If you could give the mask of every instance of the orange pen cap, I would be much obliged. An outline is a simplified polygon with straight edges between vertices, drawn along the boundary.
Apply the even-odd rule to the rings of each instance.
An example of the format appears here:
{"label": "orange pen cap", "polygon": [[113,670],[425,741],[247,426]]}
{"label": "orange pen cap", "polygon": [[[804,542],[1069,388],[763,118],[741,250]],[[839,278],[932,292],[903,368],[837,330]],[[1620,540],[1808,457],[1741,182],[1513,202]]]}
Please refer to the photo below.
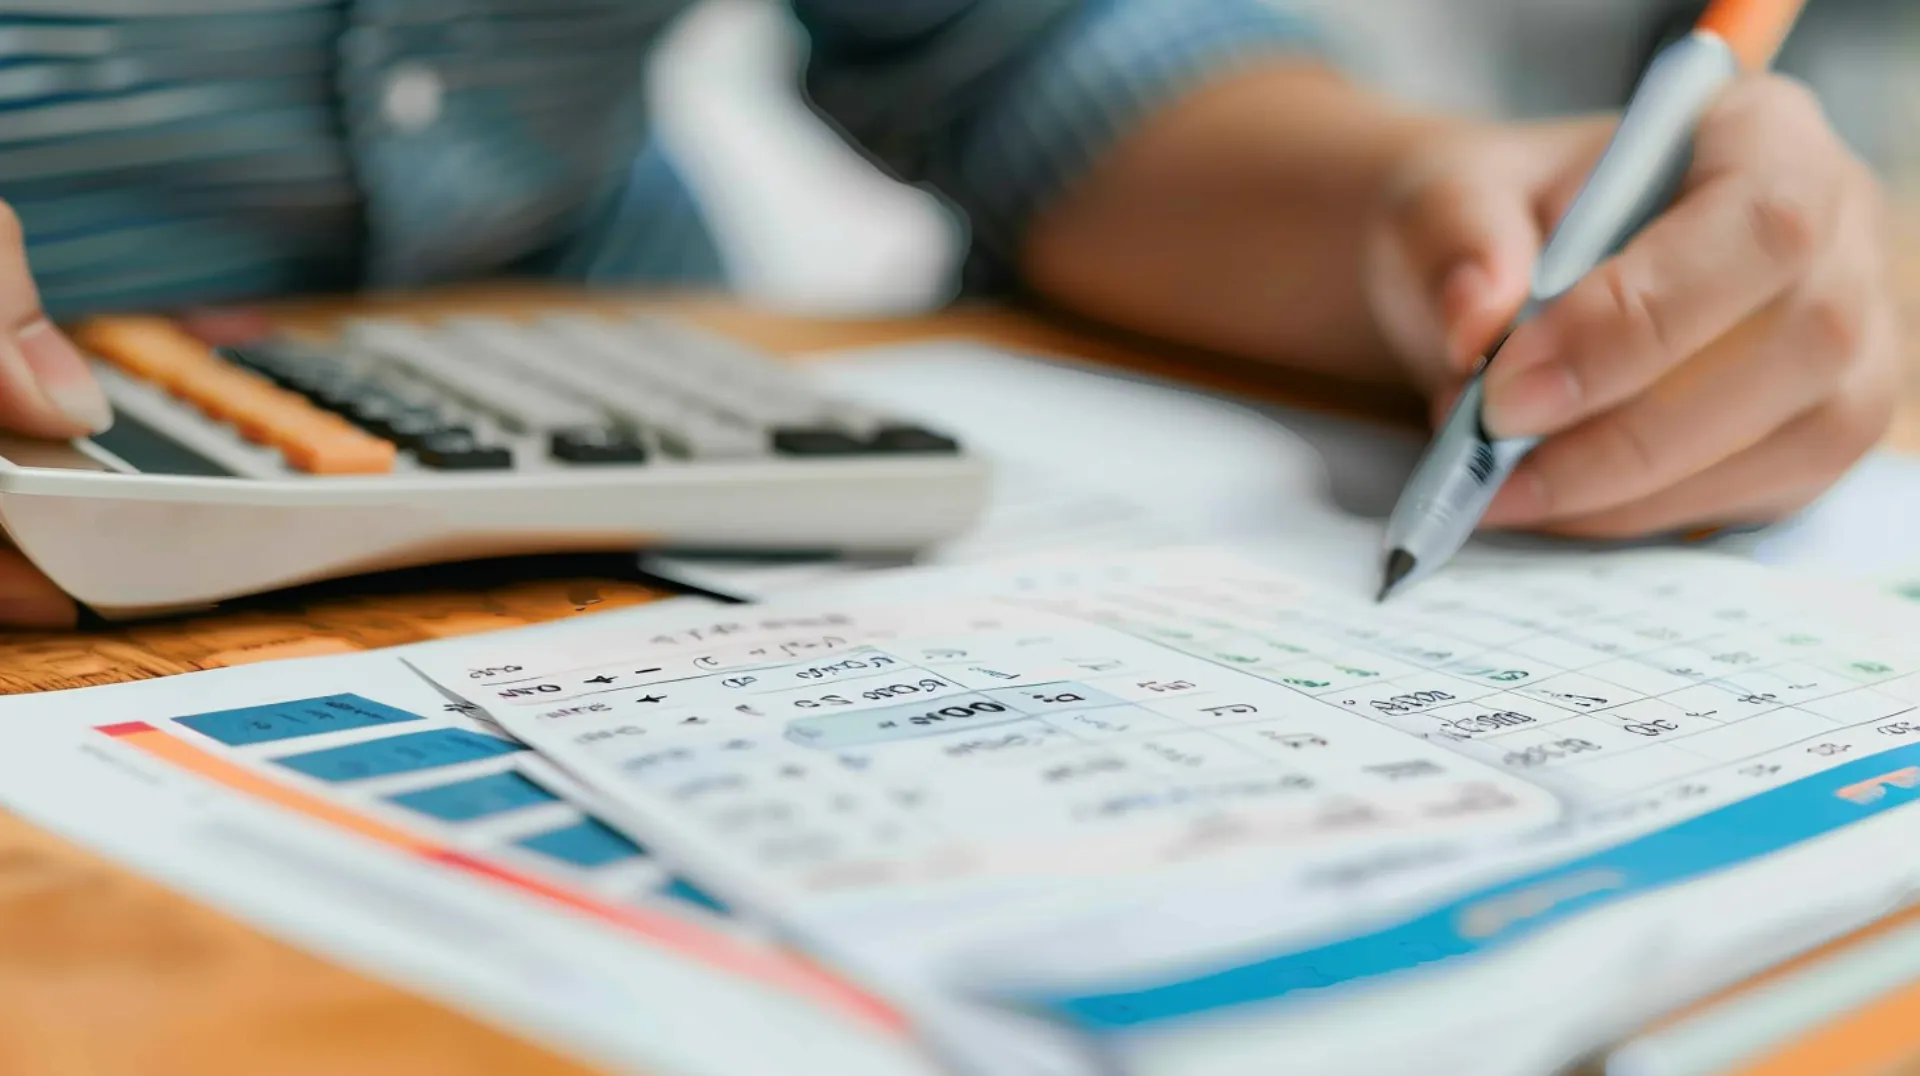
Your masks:
{"label": "orange pen cap", "polygon": [[1747,70],[1762,70],[1769,66],[1792,29],[1807,0],[1713,0],[1695,28],[1710,33],[1724,40]]}

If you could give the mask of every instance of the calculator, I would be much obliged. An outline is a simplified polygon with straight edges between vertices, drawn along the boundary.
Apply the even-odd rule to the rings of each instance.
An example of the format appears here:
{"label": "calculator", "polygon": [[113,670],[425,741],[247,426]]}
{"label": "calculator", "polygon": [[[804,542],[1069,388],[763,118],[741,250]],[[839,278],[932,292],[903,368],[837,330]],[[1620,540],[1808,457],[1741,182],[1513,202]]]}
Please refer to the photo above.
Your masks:
{"label": "calculator", "polygon": [[271,335],[216,345],[177,321],[156,317],[107,317],[74,327],[73,337],[93,361],[116,417],[110,430],[68,443],[0,437],[0,525],[25,556],[78,601],[108,619],[163,614],[320,579],[441,561],[531,553],[664,548],[716,551],[866,554],[912,551],[964,531],[985,507],[990,477],[984,462],[941,431],[815,392],[802,372],[732,341],[668,319],[557,314],[529,320],[474,316],[425,322],[376,318],[349,322],[330,338]]}

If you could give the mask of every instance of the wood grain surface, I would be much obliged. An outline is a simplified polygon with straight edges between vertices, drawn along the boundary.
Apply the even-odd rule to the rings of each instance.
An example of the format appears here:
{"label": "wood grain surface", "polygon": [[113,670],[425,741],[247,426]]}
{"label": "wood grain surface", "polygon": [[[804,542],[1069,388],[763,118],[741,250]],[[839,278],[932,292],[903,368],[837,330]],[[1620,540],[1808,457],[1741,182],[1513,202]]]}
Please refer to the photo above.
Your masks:
{"label": "wood grain surface", "polygon": [[[587,1070],[467,1017],[304,953],[114,866],[11,815],[0,813],[0,1074],[67,1076],[281,1076],[438,1074],[558,1076]],[[269,658],[364,648],[574,615],[649,600],[655,595],[615,560],[588,563],[563,559],[428,570],[311,589],[207,617],[59,635],[0,635],[0,691],[38,690],[142,678]],[[341,314],[489,312],[513,316],[556,307],[669,312],[781,354],[945,338],[976,338],[1031,353],[1082,358],[1387,423],[1418,422],[1418,401],[1376,388],[1303,379],[1257,364],[1191,354],[1005,310],[966,307],[919,319],[827,321],[752,311],[715,298],[576,294],[533,285],[504,284],[419,296],[375,296],[281,304],[271,312],[290,328],[321,332]],[[1890,445],[1920,452],[1920,364],[1907,384]],[[1906,244],[1898,273],[1920,324],[1920,244]]]}

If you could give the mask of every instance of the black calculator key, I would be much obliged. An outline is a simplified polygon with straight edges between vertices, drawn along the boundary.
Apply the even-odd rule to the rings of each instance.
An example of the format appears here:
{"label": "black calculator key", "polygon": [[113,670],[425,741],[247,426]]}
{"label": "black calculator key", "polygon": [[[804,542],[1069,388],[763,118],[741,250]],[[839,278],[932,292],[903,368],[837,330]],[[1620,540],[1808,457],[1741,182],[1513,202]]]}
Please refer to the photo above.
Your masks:
{"label": "black calculator key", "polygon": [[415,448],[421,442],[436,435],[451,432],[469,433],[465,428],[451,424],[431,407],[415,405],[406,408],[392,416],[381,420],[378,428],[371,431],[405,448]]}
{"label": "black calculator key", "polygon": [[217,354],[234,364],[253,371],[265,373],[278,368],[281,364],[275,354],[268,350],[245,347],[223,347],[215,349]]}
{"label": "black calculator key", "polygon": [[373,390],[372,386],[350,375],[342,376],[335,375],[321,379],[307,390],[305,394],[311,402],[325,409],[344,415],[349,414],[357,400]]}
{"label": "black calculator key", "polygon": [[871,440],[872,447],[880,451],[894,453],[957,453],[960,445],[954,439],[917,426],[905,425],[886,425],[877,430]]}
{"label": "black calculator key", "polygon": [[356,425],[385,439],[391,439],[393,420],[413,409],[413,405],[383,390],[371,389],[360,393],[347,403],[342,411],[343,415]]}
{"label": "black calculator key", "polygon": [[777,429],[773,432],[773,447],[778,453],[795,456],[831,456],[859,454],[869,450],[866,444],[839,430],[815,427],[786,427]]}
{"label": "black calculator key", "polygon": [[302,374],[312,369],[315,364],[311,361],[269,345],[254,345],[245,347],[229,347],[218,349],[218,353],[233,364],[267,378],[282,387],[292,387]]}
{"label": "black calculator key", "polygon": [[632,436],[618,429],[603,427],[578,427],[553,431],[550,440],[550,453],[557,459],[577,463],[641,463],[646,459],[645,447]]}
{"label": "black calculator key", "polygon": [[452,470],[503,469],[512,466],[512,452],[505,447],[480,443],[471,432],[463,429],[451,429],[432,434],[418,440],[413,446],[414,453],[423,464],[436,469]]}
{"label": "black calculator key", "polygon": [[361,386],[359,380],[341,370],[323,363],[311,363],[303,366],[287,368],[276,378],[283,387],[298,393],[315,402],[323,393],[336,393]]}

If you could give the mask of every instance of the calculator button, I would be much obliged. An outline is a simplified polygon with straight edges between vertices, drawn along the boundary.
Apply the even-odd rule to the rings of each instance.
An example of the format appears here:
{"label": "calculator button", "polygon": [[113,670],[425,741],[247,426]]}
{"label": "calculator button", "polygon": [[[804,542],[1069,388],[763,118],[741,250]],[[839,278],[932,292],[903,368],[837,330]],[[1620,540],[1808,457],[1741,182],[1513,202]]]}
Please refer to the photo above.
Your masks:
{"label": "calculator button", "polygon": [[396,455],[394,445],[371,436],[235,363],[229,362],[176,325],[158,317],[101,318],[76,330],[76,342],[122,369],[157,384],[212,419],[231,423],[246,439],[278,449],[290,468],[318,475],[370,474],[391,471]]}
{"label": "calculator button", "polygon": [[583,391],[591,389],[598,400],[618,417],[646,426],[662,426],[680,420],[694,405],[685,393],[633,362],[619,339],[598,322],[588,318],[554,317],[541,322],[537,333],[521,332],[522,346],[530,350],[546,339],[559,356],[548,360],[548,374]]}
{"label": "calculator button", "polygon": [[789,389],[785,405],[749,396],[745,388],[736,388],[709,368],[706,356],[677,350],[673,338],[654,338],[630,326],[588,317],[558,316],[539,322],[538,333],[561,344],[567,360],[550,366],[554,376],[568,379],[583,378],[599,388],[595,397],[622,418],[675,435],[694,456],[738,458],[767,452],[767,438],[760,428],[774,423],[803,425],[816,421],[826,410],[802,388]]}
{"label": "calculator button", "polygon": [[[597,424],[606,417],[600,408],[552,387],[536,373],[513,363],[496,343],[466,333],[458,339],[411,325],[385,322],[360,322],[349,327],[346,338],[351,345],[384,357],[495,416],[514,429],[539,431]],[[565,361],[565,355],[555,354],[552,361]]]}
{"label": "calculator button", "polygon": [[706,414],[688,413],[659,431],[663,439],[673,441],[684,454],[693,458],[710,460],[743,459],[765,455],[768,445],[768,436],[762,428],[737,423]]}
{"label": "calculator button", "polygon": [[279,430],[274,443],[290,466],[298,470],[317,475],[377,474],[391,472],[396,455],[393,444],[367,436],[349,427],[343,429],[311,426]]}
{"label": "calculator button", "polygon": [[316,405],[326,410],[346,415],[363,396],[374,390],[368,382],[349,376],[328,378],[314,387],[305,395]]}
{"label": "calculator button", "polygon": [[228,346],[217,349],[216,354],[233,364],[255,372],[279,384],[283,384],[297,366],[297,360],[276,348],[263,345],[248,346]]}
{"label": "calculator button", "polygon": [[880,451],[894,453],[955,453],[959,451],[959,444],[953,439],[916,426],[904,425],[885,425],[876,430],[870,441],[871,446]]}
{"label": "calculator button", "polygon": [[182,384],[182,395],[210,417],[230,422],[248,439],[278,449],[291,468],[318,475],[370,474],[390,472],[397,454],[393,445],[359,430],[335,416],[317,409],[298,397],[235,370],[231,378],[244,378],[253,384],[240,384],[227,377],[210,377]]}
{"label": "calculator button", "polygon": [[553,433],[550,442],[550,452],[555,458],[574,463],[643,463],[647,456],[644,447],[631,436],[619,430],[606,427],[587,427],[561,430]]}
{"label": "calculator button", "polygon": [[198,341],[186,335],[164,319],[147,317],[128,317],[95,320],[79,326],[73,335],[76,343],[130,374],[169,389],[177,379],[210,360],[210,352]]}
{"label": "calculator button", "polygon": [[420,438],[413,446],[414,453],[424,465],[437,469],[448,470],[502,469],[512,467],[511,451],[505,447],[481,444],[471,432],[463,429],[448,429]]}
{"label": "calculator button", "polygon": [[826,456],[859,454],[867,451],[867,446],[860,441],[841,431],[827,428],[789,427],[776,430],[773,435],[773,446],[778,453],[796,456]]}
{"label": "calculator button", "polygon": [[356,426],[385,439],[391,439],[393,421],[410,409],[411,405],[387,392],[377,389],[364,389],[344,403],[340,413]]}
{"label": "calculator button", "polygon": [[287,388],[311,396],[335,384],[342,384],[352,379],[350,375],[326,362],[310,361],[296,365],[289,364],[278,371],[277,381]]}
{"label": "calculator button", "polygon": [[410,450],[429,437],[448,432],[467,432],[464,427],[454,426],[431,407],[416,405],[407,408],[380,423],[380,428],[374,432]]}
{"label": "calculator button", "polygon": [[226,422],[254,408],[285,408],[299,406],[298,398],[275,387],[263,379],[233,367],[209,363],[204,367],[183,371],[175,377],[170,389],[175,396],[195,406],[210,418]]}

